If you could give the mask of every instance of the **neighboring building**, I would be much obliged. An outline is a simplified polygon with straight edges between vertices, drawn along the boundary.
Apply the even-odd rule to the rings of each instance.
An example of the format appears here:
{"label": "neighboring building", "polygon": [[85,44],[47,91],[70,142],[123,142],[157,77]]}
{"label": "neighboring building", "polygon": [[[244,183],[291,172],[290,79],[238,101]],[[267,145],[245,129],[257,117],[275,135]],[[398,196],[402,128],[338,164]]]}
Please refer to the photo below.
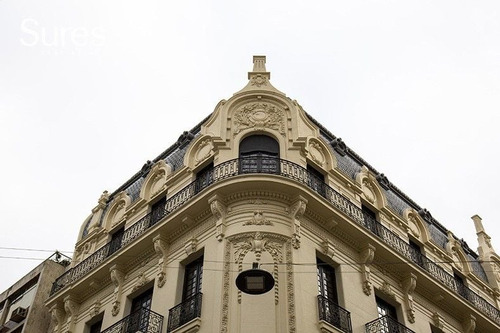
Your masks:
{"label": "neighboring building", "polygon": [[49,326],[51,319],[51,315],[48,309],[44,305],[45,300],[49,297],[53,283],[57,277],[64,273],[65,267],[69,265],[69,260],[63,258],[62,254],[57,252],[43,262],[5,291],[0,294],[0,333],[44,333],[49,331]]}
{"label": "neighboring building", "polygon": [[[56,322],[55,332],[93,333],[98,332],[227,332],[231,333],[312,332],[468,332],[500,332],[499,290],[500,276],[500,258],[494,251],[478,216],[473,217],[479,241],[479,255],[473,251],[354,152],[305,112],[297,102],[288,98],[270,84],[264,56],[256,56],[248,84],[228,100],[222,100],[211,115],[190,131],[182,134],[176,143],[150,162],[113,193],[104,193],[81,228],[71,267],[56,280],[47,303]],[[235,280],[241,271],[251,268],[255,261],[277,280],[271,291],[262,295],[249,295],[236,289]]]}

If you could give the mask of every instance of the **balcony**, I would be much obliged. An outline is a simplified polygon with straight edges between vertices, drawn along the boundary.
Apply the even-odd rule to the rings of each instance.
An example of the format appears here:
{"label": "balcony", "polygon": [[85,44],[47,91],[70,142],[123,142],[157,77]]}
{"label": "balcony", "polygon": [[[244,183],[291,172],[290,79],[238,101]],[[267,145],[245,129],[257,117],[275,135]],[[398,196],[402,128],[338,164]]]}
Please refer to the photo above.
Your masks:
{"label": "balcony", "polygon": [[365,329],[366,333],[415,333],[414,331],[408,328],[389,316],[384,316],[373,321],[366,324]]}
{"label": "balcony", "polygon": [[181,303],[169,310],[168,324],[167,329],[167,333],[171,332],[184,325],[196,318],[199,318],[201,315],[202,297],[202,293],[198,293],[193,296],[188,298]]}
{"label": "balcony", "polygon": [[100,333],[134,333],[138,332],[147,333],[161,333],[162,329],[163,319],[164,317],[146,308],[140,310],[133,313],[106,329]]}
{"label": "balcony", "polygon": [[388,246],[414,263],[418,269],[422,269],[459,296],[464,298],[480,311],[500,325],[500,311],[466,286],[458,285],[453,276],[426,257],[417,253],[405,241],[371,217],[364,216],[361,209],[344,196],[323,182],[319,186],[317,177],[306,169],[292,162],[276,158],[262,156],[230,160],[215,166],[211,172],[203,179],[193,181],[166,201],[165,210],[156,211],[153,218],[151,212],[126,229],[119,245],[108,243],[58,278],[52,286],[51,295],[53,295],[81,278],[99,266],[110,257],[115,255],[154,226],[161,220],[182,206],[204,190],[228,178],[255,173],[260,174],[273,174],[295,181],[309,188],[328,201],[330,205],[350,218],[356,223],[363,227]]}
{"label": "balcony", "polygon": [[349,311],[344,309],[334,302],[324,297],[325,296],[318,295],[318,300],[319,320],[322,320],[341,330],[342,332],[351,333],[352,331],[351,320]]}

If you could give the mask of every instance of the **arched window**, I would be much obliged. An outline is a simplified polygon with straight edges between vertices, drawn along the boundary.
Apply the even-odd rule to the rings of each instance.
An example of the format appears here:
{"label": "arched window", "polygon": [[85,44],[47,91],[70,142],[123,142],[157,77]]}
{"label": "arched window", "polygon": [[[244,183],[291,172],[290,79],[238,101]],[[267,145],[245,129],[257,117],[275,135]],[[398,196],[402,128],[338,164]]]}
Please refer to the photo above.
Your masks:
{"label": "arched window", "polygon": [[240,173],[279,173],[279,145],[277,141],[269,136],[261,135],[255,135],[244,138],[240,143],[239,151],[240,165]]}

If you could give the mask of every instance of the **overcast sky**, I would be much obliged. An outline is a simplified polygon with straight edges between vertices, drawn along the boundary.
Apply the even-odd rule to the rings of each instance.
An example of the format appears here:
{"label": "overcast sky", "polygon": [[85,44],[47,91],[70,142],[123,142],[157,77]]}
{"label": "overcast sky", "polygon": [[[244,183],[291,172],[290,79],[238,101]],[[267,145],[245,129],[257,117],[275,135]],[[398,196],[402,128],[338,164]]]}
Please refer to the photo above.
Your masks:
{"label": "overcast sky", "polygon": [[[228,98],[246,84],[254,54],[265,54],[273,85],[301,104],[303,108],[421,206],[427,208],[436,219],[476,250],[477,242],[471,215],[480,214],[496,249],[500,251],[500,220],[495,210],[500,206],[499,148],[500,144],[500,1],[256,1],[0,0],[0,172],[2,176],[0,198],[0,293],[41,262],[25,258],[45,258],[58,248],[71,256],[80,226],[104,190],[113,191],[140,169],[145,162],[154,158],[210,113],[219,100]],[[10,250],[4,248],[44,249],[49,252]]]}

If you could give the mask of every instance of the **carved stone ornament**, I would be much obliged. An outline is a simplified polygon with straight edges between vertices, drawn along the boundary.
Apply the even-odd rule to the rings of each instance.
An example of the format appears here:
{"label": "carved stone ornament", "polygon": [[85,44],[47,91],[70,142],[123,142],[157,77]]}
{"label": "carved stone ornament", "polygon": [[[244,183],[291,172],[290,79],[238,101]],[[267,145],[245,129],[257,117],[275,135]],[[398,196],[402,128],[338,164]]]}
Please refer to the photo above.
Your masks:
{"label": "carved stone ornament", "polygon": [[309,155],[312,160],[318,164],[322,166],[324,165],[326,158],[325,160],[325,155],[322,147],[318,142],[314,141],[310,141],[309,148]]}
{"label": "carved stone ornament", "polygon": [[383,281],[382,285],[380,289],[381,292],[390,297],[394,299],[396,298],[395,291],[394,293],[392,285],[388,282],[387,281]]}
{"label": "carved stone ornament", "polygon": [[195,238],[191,238],[186,242],[184,247],[185,251],[188,256],[196,251],[198,243],[198,240]]}
{"label": "carved stone ornament", "polygon": [[166,264],[167,254],[167,244],[159,234],[153,238],[154,249],[157,254],[159,258],[158,264],[157,283],[157,287],[162,288],[166,281],[166,270],[167,262]]}
{"label": "carved stone ornament", "polygon": [[273,223],[267,219],[264,215],[264,212],[261,210],[258,210],[254,211],[252,219],[242,224],[245,225],[273,225]]}
{"label": "carved stone ornament", "polygon": [[375,193],[375,191],[373,185],[369,180],[365,178],[362,183],[363,184],[362,191],[363,189],[363,193],[367,201],[368,201],[372,204],[375,204],[377,200]]}
{"label": "carved stone ornament", "polygon": [[195,165],[198,165],[212,155],[213,149],[213,144],[211,139],[205,139],[200,143],[197,151],[195,155]]}
{"label": "carved stone ornament", "polygon": [[250,80],[250,84],[253,86],[261,87],[262,86],[266,86],[267,84],[267,78],[265,75],[259,74],[255,74],[251,76]]}
{"label": "carved stone ornament", "polygon": [[89,317],[92,318],[96,316],[100,313],[101,305],[100,301],[96,301],[95,303],[90,306],[89,311]]}
{"label": "carved stone ornament", "polygon": [[113,284],[114,285],[112,315],[117,316],[120,310],[120,302],[125,276],[118,265],[116,264],[110,267],[110,277]]}
{"label": "carved stone ornament", "polygon": [[414,290],[415,290],[417,277],[413,274],[410,275],[410,276],[406,278],[403,282],[403,287],[405,294],[405,299],[407,310],[407,316],[408,320],[411,324],[415,322],[415,311],[413,301],[413,294]]}
{"label": "carved stone ornament", "polygon": [[51,307],[50,312],[53,319],[56,324],[54,328],[54,332],[60,332],[62,327],[64,323],[65,315],[64,311],[59,304],[55,304]]}
{"label": "carved stone ornament", "polygon": [[266,128],[278,131],[280,134],[285,135],[285,129],[286,121],[285,112],[282,108],[270,103],[260,102],[254,102],[246,104],[237,110],[234,115],[234,123],[235,127],[234,134],[235,135],[246,129],[252,129],[261,130]]}
{"label": "carved stone ornament", "polygon": [[[266,251],[272,256],[274,264],[273,271],[273,276],[275,280],[275,304],[279,303],[279,291],[278,264],[283,262],[283,248],[286,252],[288,316],[289,333],[296,333],[293,273],[292,256],[291,243],[289,238],[281,235],[257,232],[255,233],[248,233],[240,234],[228,237],[228,241],[226,244],[224,262],[224,288],[222,310],[221,328],[220,332],[224,333],[228,333],[229,301],[230,286],[231,282],[230,277],[231,245],[233,246],[235,263],[238,265],[238,269],[241,273],[243,266],[243,260],[248,252],[254,252],[256,260],[260,260],[262,251]],[[241,303],[241,292],[238,290],[238,303]]]}
{"label": "carved stone ornament", "polygon": [[495,262],[493,265],[493,273],[495,277],[496,281],[500,283],[500,266],[499,264]]}
{"label": "carved stone ornament", "polygon": [[78,312],[79,304],[69,295],[64,298],[64,309],[67,315],[67,321],[66,321],[68,329],[68,333],[70,333],[74,332],[74,329],[78,315]]}
{"label": "carved stone ornament", "polygon": [[292,205],[290,208],[290,214],[292,218],[293,225],[292,226],[293,230],[292,231],[292,245],[294,249],[300,249],[301,228],[301,224],[299,218],[302,217],[305,212],[307,203],[308,202],[304,197],[299,197]]}
{"label": "carved stone ornament", "polygon": [[322,243],[322,247],[323,253],[327,256],[331,258],[333,258],[335,254],[335,246],[330,240],[326,239],[324,239]]}
{"label": "carved stone ornament", "polygon": [[223,239],[225,234],[226,226],[226,221],[227,209],[225,205],[223,204],[221,199],[217,195],[209,199],[210,208],[212,213],[216,219],[216,238],[220,243]]}
{"label": "carved stone ornament", "polygon": [[441,330],[445,329],[444,328],[444,322],[443,318],[438,314],[440,313],[434,312],[432,317],[433,319],[433,323],[435,327]]}
{"label": "carved stone ornament", "polygon": [[361,264],[362,272],[361,270],[362,278],[362,287],[363,291],[367,296],[371,295],[372,291],[371,273],[370,266],[373,262],[375,251],[375,247],[369,243],[360,253]]}
{"label": "carved stone ornament", "polygon": [[420,229],[418,226],[417,218],[413,215],[415,214],[409,214],[408,217],[408,224],[409,230],[414,237],[419,238],[420,238],[421,234]]}

